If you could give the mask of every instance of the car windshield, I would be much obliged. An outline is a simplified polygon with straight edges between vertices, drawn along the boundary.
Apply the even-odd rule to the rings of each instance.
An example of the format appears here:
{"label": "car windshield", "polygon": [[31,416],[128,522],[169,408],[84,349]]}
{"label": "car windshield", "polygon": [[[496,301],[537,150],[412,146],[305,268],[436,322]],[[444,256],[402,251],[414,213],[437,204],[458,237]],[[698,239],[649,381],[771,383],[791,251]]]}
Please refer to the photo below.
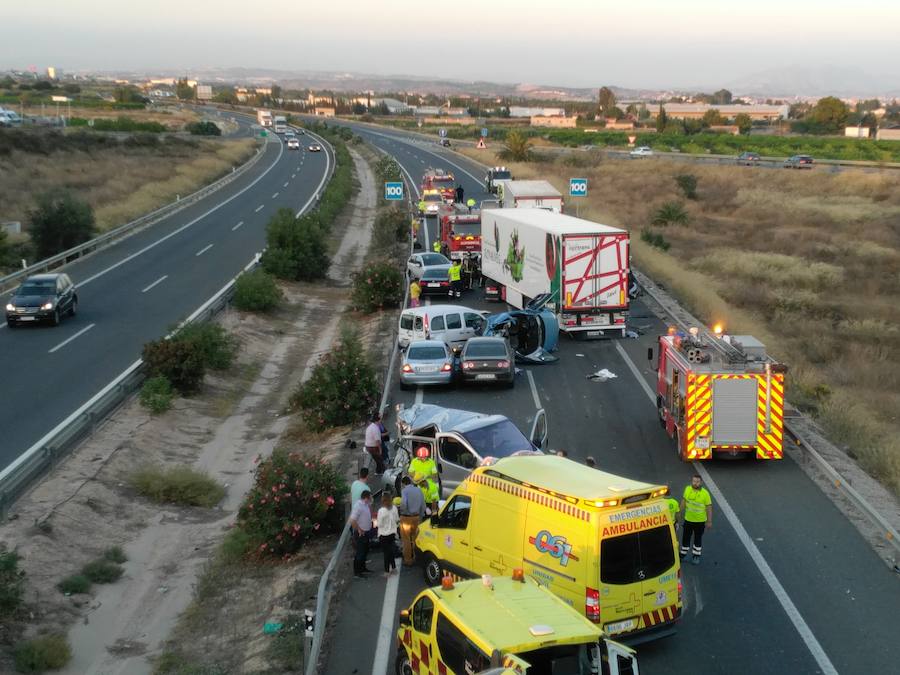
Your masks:
{"label": "car windshield", "polygon": [[446,352],[444,347],[440,345],[418,346],[410,347],[407,356],[407,360],[431,360],[446,359]]}
{"label": "car windshield", "polygon": [[512,174],[508,171],[495,171],[493,174],[493,179],[495,180],[510,179]]}
{"label": "car windshield", "polygon": [[452,233],[457,236],[480,236],[481,232],[481,224],[478,222],[457,222],[452,222],[451,227]]}
{"label": "car windshield", "polygon": [[438,189],[445,189],[454,187],[454,179],[446,177],[434,177],[431,181],[433,188]]}
{"label": "car windshield", "polygon": [[423,264],[427,266],[446,264],[450,264],[447,258],[440,254],[434,253],[429,254],[423,254],[422,257]]}
{"label": "car windshield", "polygon": [[17,294],[21,296],[42,295],[53,295],[56,291],[56,281],[46,281],[44,282],[29,282],[22,285]]}
{"label": "car windshield", "polygon": [[500,358],[505,358],[507,355],[505,344],[501,341],[491,341],[482,342],[469,342],[466,346],[465,353],[465,357],[470,358],[483,358],[487,357]]}
{"label": "car windshield", "polygon": [[521,451],[530,451],[534,449],[531,443],[511,421],[503,420],[493,424],[469,431],[462,434],[470,444],[472,448],[476,450],[482,458],[487,457],[502,458]]}
{"label": "car windshield", "polygon": [[429,268],[424,271],[422,278],[424,279],[441,280],[445,280],[449,278],[449,273],[447,269],[443,268]]}
{"label": "car windshield", "polygon": [[431,193],[433,194],[428,194],[424,195],[424,201],[429,202],[442,202],[443,200],[440,194],[435,194]]}

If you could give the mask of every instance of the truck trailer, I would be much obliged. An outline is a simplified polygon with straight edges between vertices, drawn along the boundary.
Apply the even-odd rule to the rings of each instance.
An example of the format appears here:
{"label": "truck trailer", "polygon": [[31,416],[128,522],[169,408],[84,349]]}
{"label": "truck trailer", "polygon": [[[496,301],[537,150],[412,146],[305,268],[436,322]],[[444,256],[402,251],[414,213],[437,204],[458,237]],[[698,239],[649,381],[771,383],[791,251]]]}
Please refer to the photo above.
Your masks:
{"label": "truck trailer", "polygon": [[562,212],[563,202],[562,194],[547,181],[543,180],[509,180],[499,184],[497,193],[503,208],[540,208],[560,213]]}
{"label": "truck trailer", "polygon": [[263,110],[259,109],[261,110],[257,110],[257,121],[259,125],[266,128],[271,127],[273,123],[273,119],[272,112],[268,110]]}
{"label": "truck trailer", "polygon": [[481,213],[482,267],[486,298],[504,301],[521,310],[540,296],[545,309],[553,310],[559,321],[560,329],[577,337],[597,337],[624,336],[629,300],[627,291],[629,274],[629,234],[625,230],[542,209],[524,208],[520,209],[485,209]]}

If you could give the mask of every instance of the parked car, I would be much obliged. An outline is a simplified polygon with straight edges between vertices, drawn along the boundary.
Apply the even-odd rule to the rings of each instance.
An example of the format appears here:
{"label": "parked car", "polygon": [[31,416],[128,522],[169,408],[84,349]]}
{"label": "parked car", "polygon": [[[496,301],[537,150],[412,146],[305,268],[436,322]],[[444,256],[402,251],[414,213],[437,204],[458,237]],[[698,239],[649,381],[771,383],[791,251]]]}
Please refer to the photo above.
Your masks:
{"label": "parked car", "polygon": [[423,295],[440,295],[447,296],[450,290],[449,265],[435,265],[424,269],[420,281],[421,291]]}
{"label": "parked car", "polygon": [[460,356],[460,367],[462,383],[502,383],[509,387],[514,387],[515,377],[514,355],[506,338],[495,337],[474,337],[467,341],[462,349]]}
{"label": "parked car", "polygon": [[294,131],[290,129],[289,128],[286,132],[285,130],[284,136],[286,139],[290,139],[295,137],[296,135]]}
{"label": "parked car", "polygon": [[484,327],[486,313],[459,305],[444,304],[423,306],[404,310],[401,314],[398,331],[398,341],[401,348],[405,348],[414,340],[440,340],[452,347],[480,334]]}
{"label": "parked car", "polygon": [[408,260],[407,265],[407,270],[408,276],[412,279],[420,279],[425,269],[436,266],[449,266],[452,262],[442,254],[433,252],[414,253]]}
{"label": "parked car", "polygon": [[453,381],[455,357],[450,347],[441,340],[417,340],[410,343],[408,348],[402,353],[399,378],[401,389],[407,389],[413,386],[430,385],[447,385]]}
{"label": "parked car", "polygon": [[557,349],[559,336],[559,322],[554,312],[543,307],[550,299],[550,294],[542,294],[533,299],[524,309],[512,309],[506,312],[488,315],[482,336],[499,336],[508,340],[517,360],[524,363],[537,364],[550,363],[559,359],[551,353]]}
{"label": "parked car", "polygon": [[451,143],[449,139],[443,137],[440,141],[440,146],[445,147],[451,147]]}
{"label": "parked car", "polygon": [[407,408],[398,405],[397,418],[397,438],[390,466],[383,474],[383,486],[399,492],[400,480],[407,470],[416,449],[425,444],[436,461],[442,496],[448,496],[477,466],[493,463],[502,458],[511,456],[544,454],[548,438],[548,426],[545,410],[539,409],[535,415],[528,438],[506,417],[449,408],[428,404],[415,404]]}
{"label": "parked car", "polygon": [[287,148],[290,150],[300,150],[300,145],[299,140],[295,138],[290,138],[287,142]]}
{"label": "parked car", "polygon": [[39,321],[48,321],[54,325],[59,325],[62,315],[74,316],[77,311],[78,299],[76,288],[67,274],[61,273],[32,275],[17,289],[6,305],[6,322],[11,329],[20,323],[31,323]]}
{"label": "parked car", "polygon": [[752,166],[757,165],[760,161],[760,155],[755,152],[742,152],[737,158],[737,164],[741,165]]}
{"label": "parked car", "polygon": [[807,169],[812,169],[814,161],[812,157],[808,155],[794,155],[784,161],[784,168]]}
{"label": "parked car", "polygon": [[636,148],[629,152],[630,157],[635,158],[648,157],[653,156],[653,152],[651,148],[647,146],[641,146]]}
{"label": "parked car", "polygon": [[317,144],[312,144],[308,146],[308,151],[311,152],[320,152],[323,150],[322,149],[321,145]]}

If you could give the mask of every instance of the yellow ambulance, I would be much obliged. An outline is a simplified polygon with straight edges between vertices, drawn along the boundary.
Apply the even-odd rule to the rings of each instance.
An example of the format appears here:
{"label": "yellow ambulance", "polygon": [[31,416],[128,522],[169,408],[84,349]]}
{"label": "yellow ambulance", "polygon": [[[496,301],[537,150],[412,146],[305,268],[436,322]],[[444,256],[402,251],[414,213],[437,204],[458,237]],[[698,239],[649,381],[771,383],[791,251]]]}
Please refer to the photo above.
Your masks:
{"label": "yellow ambulance", "polygon": [[633,649],[607,639],[599,628],[517,569],[511,577],[491,577],[455,583],[447,576],[441,586],[425,590],[418,595],[409,608],[401,612],[395,667],[397,675],[470,675],[491,668],[502,668],[509,675],[639,675],[637,660]]}
{"label": "yellow ambulance", "polygon": [[416,544],[428,586],[438,585],[445,573],[464,578],[484,574],[509,575],[514,568],[524,568],[524,572],[602,628],[608,634],[633,644],[672,634],[682,612],[682,578],[673,523],[665,499],[668,489],[595,470],[559,456],[504,457],[494,464],[476,468],[453,492],[438,514],[420,526]]}

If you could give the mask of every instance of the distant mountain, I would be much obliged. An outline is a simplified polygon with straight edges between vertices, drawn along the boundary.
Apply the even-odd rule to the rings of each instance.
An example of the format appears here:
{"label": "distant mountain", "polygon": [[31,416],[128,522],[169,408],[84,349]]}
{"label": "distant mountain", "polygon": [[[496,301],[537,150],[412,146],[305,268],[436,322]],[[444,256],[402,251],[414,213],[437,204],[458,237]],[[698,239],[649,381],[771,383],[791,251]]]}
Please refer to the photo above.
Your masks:
{"label": "distant mountain", "polygon": [[762,71],[727,83],[726,88],[736,94],[770,97],[807,97],[831,95],[851,97],[897,95],[900,90],[900,77],[887,88],[883,79],[875,77],[858,66],[823,65],[814,67],[790,66]]}

